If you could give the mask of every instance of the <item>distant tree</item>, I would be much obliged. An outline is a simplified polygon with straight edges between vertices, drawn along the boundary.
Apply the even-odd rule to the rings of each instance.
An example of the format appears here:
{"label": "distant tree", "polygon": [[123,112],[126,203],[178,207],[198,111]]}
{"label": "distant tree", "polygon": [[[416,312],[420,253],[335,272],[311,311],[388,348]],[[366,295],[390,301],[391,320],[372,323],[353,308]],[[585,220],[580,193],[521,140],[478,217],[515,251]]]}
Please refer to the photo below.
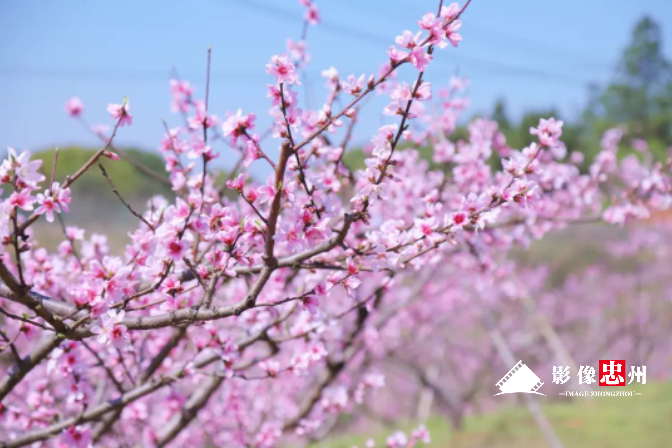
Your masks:
{"label": "distant tree", "polygon": [[[515,122],[510,119],[506,108],[506,102],[502,99],[498,99],[495,103],[490,118],[494,121],[498,123],[498,129],[506,136],[508,145],[512,148],[517,149],[521,149],[528,144],[527,136],[529,135],[530,129],[536,126],[541,118],[556,117],[561,119],[561,115],[557,110],[550,108],[525,112],[518,122]],[[582,150],[583,146],[581,137],[583,132],[580,123],[565,123],[563,130],[563,139],[569,151]]]}
{"label": "distant tree", "polygon": [[[627,146],[634,139],[641,138],[646,139],[653,154],[661,158],[667,154],[667,148],[672,146],[672,64],[664,55],[662,45],[662,29],[651,17],[644,17],[635,25],[630,43],[624,50],[610,83],[605,88],[595,83],[589,86],[587,103],[580,120],[565,123],[563,130],[563,139],[569,151],[579,151],[585,154],[585,167],[600,150],[600,136],[609,128],[622,125],[627,127],[629,139],[622,141],[626,149],[621,155],[628,153]],[[520,148],[525,144],[530,127],[535,126],[539,119],[551,116],[563,118],[555,109],[526,111],[517,122],[509,118],[504,100],[498,99],[494,105],[491,115],[492,119],[499,123],[499,128],[507,138],[507,143],[513,148]]]}
{"label": "distant tree", "polygon": [[506,110],[506,104],[504,98],[499,98],[495,103],[491,117],[493,121],[497,122],[499,125],[499,129],[504,132],[511,130],[512,124]]}
{"label": "distant tree", "polygon": [[672,66],[663,53],[661,27],[651,17],[643,17],[635,26],[630,43],[623,52],[612,82],[602,91],[594,88],[584,117],[593,129],[595,134],[600,133],[604,128],[619,124],[627,125],[631,137],[641,138],[646,136],[650,143],[653,139],[654,146],[664,147],[672,144]]}

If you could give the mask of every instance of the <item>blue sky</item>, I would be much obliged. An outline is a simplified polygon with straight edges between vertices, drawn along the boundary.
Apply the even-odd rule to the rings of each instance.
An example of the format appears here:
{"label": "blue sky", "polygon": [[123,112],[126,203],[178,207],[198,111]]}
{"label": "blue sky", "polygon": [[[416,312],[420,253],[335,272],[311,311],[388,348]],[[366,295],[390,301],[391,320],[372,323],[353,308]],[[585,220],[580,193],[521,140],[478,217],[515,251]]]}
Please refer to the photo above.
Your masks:
{"label": "blue sky", "polygon": [[[117,102],[129,95],[135,124],[119,134],[120,143],[154,149],[162,132],[161,119],[178,123],[169,111],[168,79],[173,68],[197,87],[197,93],[203,94],[207,46],[213,45],[211,111],[221,116],[238,108],[257,113],[262,124],[267,122],[266,85],[270,80],[263,67],[272,54],[285,51],[285,37],[298,38],[303,10],[296,0],[196,0],[187,2],[143,0],[96,1],[0,1],[0,146],[35,149],[72,143],[92,145],[97,142],[63,113],[64,101],[73,94],[85,100],[87,118],[94,123],[112,123],[105,110],[107,102]],[[647,12],[662,24],[665,34],[665,52],[672,52],[672,0],[619,1],[615,0],[474,0],[463,19],[463,42],[458,49],[447,49],[436,54],[437,59],[425,76],[437,86],[447,82],[455,72],[471,78],[472,112],[488,111],[497,97],[504,97],[514,117],[525,109],[556,107],[567,117],[576,116],[585,101],[588,82],[607,82],[636,20]],[[306,85],[314,104],[324,97],[319,71],[334,65],[342,75],[377,72],[395,35],[406,29],[416,30],[416,21],[424,12],[436,10],[436,0],[316,0],[325,23],[309,30],[308,41],[313,56]],[[367,140],[379,122],[380,100],[371,103],[358,135],[359,142]],[[413,76],[411,67],[402,76]]]}

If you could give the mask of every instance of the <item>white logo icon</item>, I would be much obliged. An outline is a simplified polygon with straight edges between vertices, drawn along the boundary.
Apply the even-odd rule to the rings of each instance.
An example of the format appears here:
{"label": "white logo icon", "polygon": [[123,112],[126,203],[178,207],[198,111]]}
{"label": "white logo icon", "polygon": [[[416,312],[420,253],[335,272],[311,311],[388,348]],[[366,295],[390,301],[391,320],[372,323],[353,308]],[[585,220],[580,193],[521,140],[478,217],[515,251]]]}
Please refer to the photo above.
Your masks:
{"label": "white logo icon", "polygon": [[514,393],[532,393],[542,395],[546,395],[536,391],[543,385],[543,384],[533,371],[520,361],[495,385],[502,391],[494,396],[505,394]]}

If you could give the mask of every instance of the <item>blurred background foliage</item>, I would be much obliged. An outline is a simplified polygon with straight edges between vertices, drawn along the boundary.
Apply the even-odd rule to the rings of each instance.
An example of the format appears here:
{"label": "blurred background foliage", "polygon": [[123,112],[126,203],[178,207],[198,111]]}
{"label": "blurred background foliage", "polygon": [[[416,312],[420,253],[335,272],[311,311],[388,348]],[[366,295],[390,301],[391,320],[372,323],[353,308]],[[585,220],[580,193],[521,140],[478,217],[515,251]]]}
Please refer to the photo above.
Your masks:
{"label": "blurred background foliage", "polygon": [[[61,216],[65,225],[77,224],[87,230],[87,236],[96,233],[108,235],[112,253],[122,254],[124,246],[128,241],[127,233],[137,227],[137,218],[131,215],[115,195],[99,168],[94,166],[82,175],[72,187],[72,202],[69,213]],[[119,193],[136,210],[144,210],[146,202],[156,194],[171,198],[173,194],[167,185],[156,181],[123,159],[113,160],[102,157],[99,161],[104,167]],[[91,158],[97,149],[70,146],[59,148],[54,181],[62,183],[67,176],[75,172]],[[37,237],[47,249],[54,250],[64,238],[61,226],[51,225],[44,220],[39,220],[34,227]],[[163,158],[158,154],[131,148],[124,150],[129,156],[160,174],[166,176]],[[35,153],[35,158],[43,161],[42,170],[48,180],[50,179],[55,151],[50,149]]]}
{"label": "blurred background foliage", "polygon": [[[122,196],[131,198],[135,200],[146,199],[156,194],[165,194],[171,191],[168,187],[148,177],[128,163],[101,158],[100,162],[112,180],[116,180],[115,185]],[[59,148],[55,179],[62,182],[66,176],[75,172],[94,155],[96,149],[72,146],[64,148]],[[103,199],[114,199],[108,183],[99,169],[90,169],[71,187],[73,195],[82,196],[90,196]],[[132,148],[125,150],[129,155],[139,162],[166,176],[163,159],[160,155]],[[53,166],[54,150],[45,150],[37,153],[34,157],[43,161],[43,171],[48,180],[51,176]]]}
{"label": "blurred background foliage", "polygon": [[[672,446],[672,432],[669,427],[672,414],[672,383],[631,386],[627,389],[643,393],[635,399],[631,397],[602,397],[569,399],[544,406],[544,411],[566,447],[609,448],[631,446],[641,448],[655,448]],[[544,447],[548,445],[526,408],[511,401],[509,407],[485,414],[468,416],[461,431],[454,430],[443,417],[435,416],[425,423],[431,434],[432,441],[427,448],[531,448]],[[378,442],[375,446],[385,446],[384,442],[389,433],[397,428],[391,424],[389,428],[380,428],[379,435],[365,434],[355,434],[337,437],[313,444],[310,448],[342,448],[365,447],[368,439],[372,438]],[[415,426],[415,422],[409,422],[405,428],[409,433]]]}

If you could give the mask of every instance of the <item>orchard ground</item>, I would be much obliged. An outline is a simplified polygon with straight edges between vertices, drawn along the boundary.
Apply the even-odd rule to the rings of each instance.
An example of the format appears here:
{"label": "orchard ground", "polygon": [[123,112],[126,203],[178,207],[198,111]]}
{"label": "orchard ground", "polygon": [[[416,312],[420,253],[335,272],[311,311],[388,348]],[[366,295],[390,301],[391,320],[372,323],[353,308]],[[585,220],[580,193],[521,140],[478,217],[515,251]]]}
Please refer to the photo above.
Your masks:
{"label": "orchard ground", "polygon": [[[672,383],[654,383],[626,388],[643,393],[639,397],[597,397],[592,399],[578,398],[545,405],[543,409],[551,421],[563,443],[569,447],[582,446],[594,448],[608,448],[629,447],[648,448],[672,446]],[[446,418],[433,416],[426,424],[432,436],[432,442],[429,446],[435,448],[477,448],[481,447],[498,448],[529,448],[546,446],[546,441],[534,423],[528,411],[523,406],[514,406],[515,401],[509,401],[512,407],[481,415],[472,415],[466,419],[463,432],[454,432]],[[339,448],[364,447],[368,436],[349,435],[314,444],[310,448]],[[380,428],[380,435],[376,439],[380,446],[389,432],[389,428]],[[549,403],[548,397],[541,397],[539,401]],[[409,423],[409,429],[415,426]]]}

